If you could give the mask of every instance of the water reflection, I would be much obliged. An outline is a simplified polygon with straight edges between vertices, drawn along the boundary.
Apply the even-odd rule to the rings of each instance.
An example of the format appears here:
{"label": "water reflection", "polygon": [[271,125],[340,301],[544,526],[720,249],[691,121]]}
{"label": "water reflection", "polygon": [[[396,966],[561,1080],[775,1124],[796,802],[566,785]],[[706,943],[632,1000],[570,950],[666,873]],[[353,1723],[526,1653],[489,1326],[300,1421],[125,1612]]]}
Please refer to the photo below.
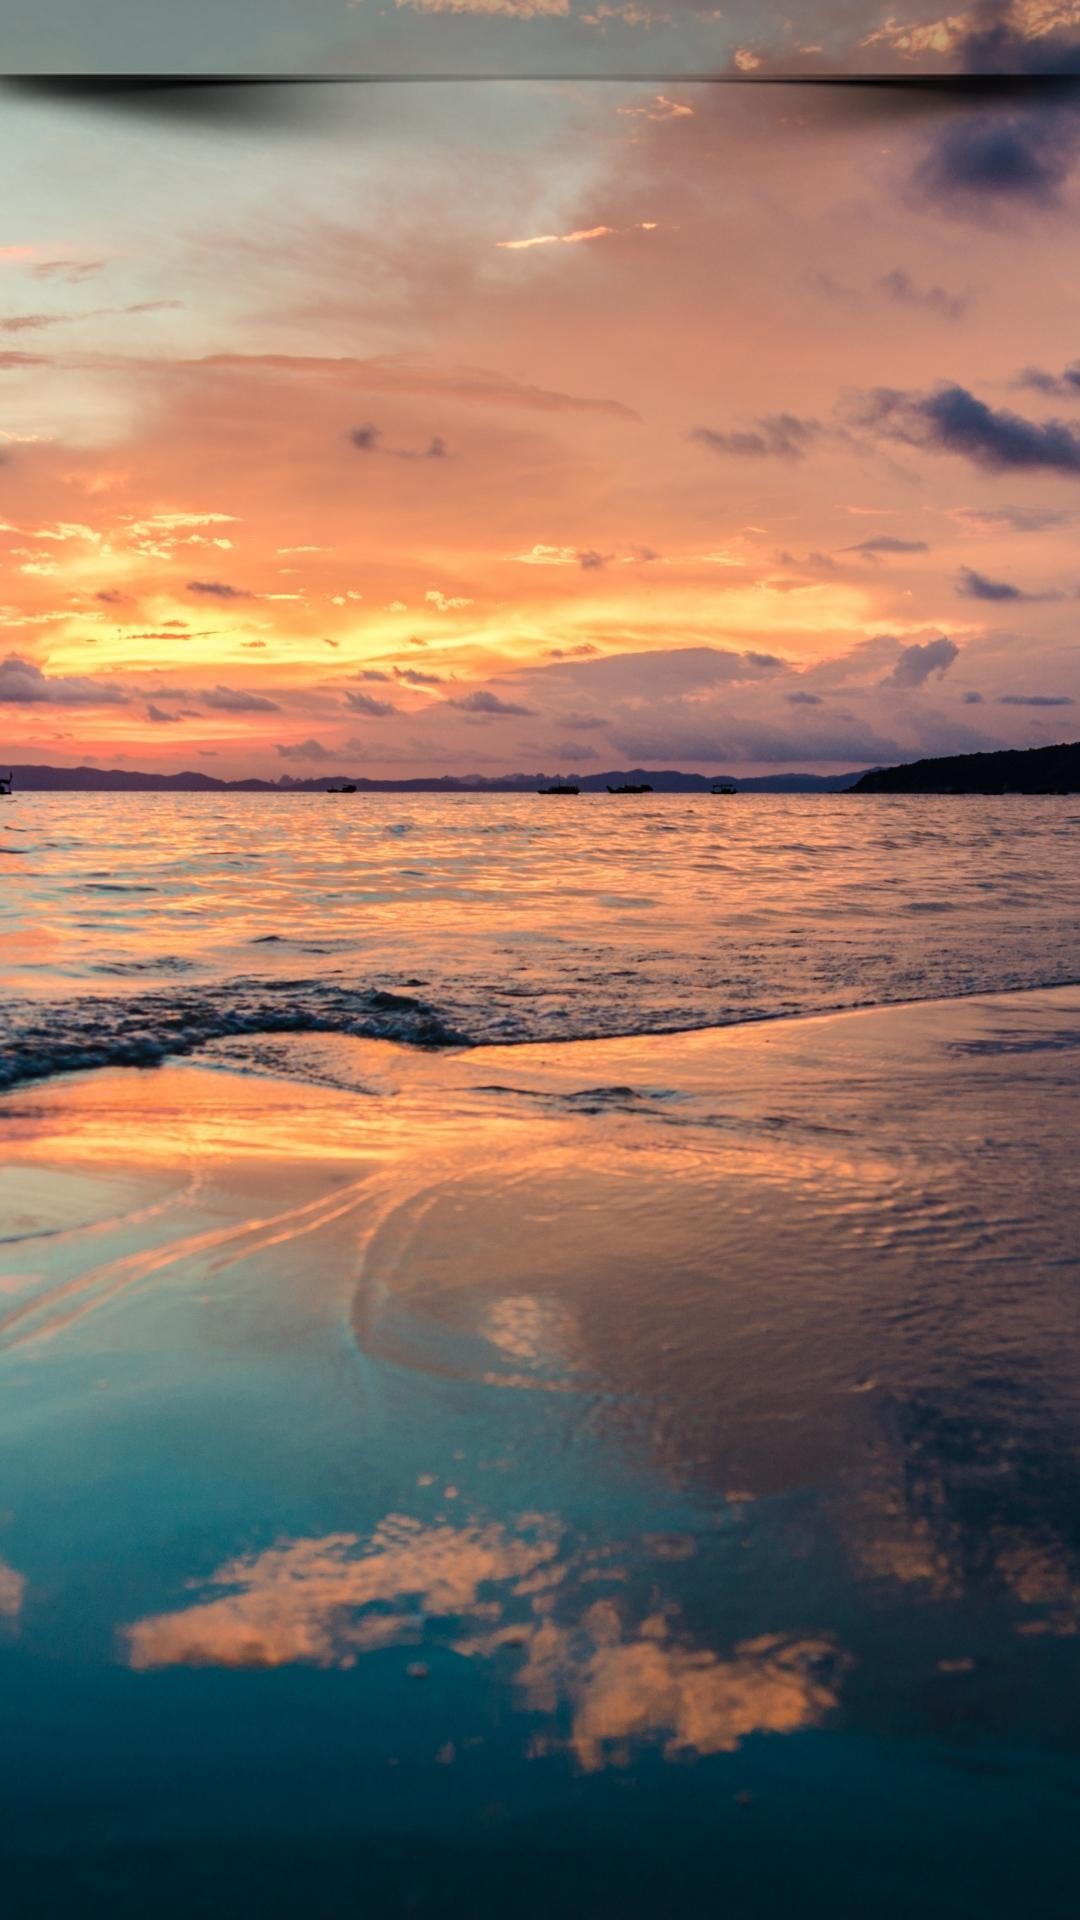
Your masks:
{"label": "water reflection", "polygon": [[[596,1577],[614,1584],[627,1573],[587,1548],[564,1551],[562,1530],[552,1519],[526,1515],[514,1524],[433,1525],[391,1515],[366,1540],[354,1534],[292,1540],[218,1568],[207,1585],[224,1591],[185,1608],[144,1618],[125,1628],[120,1639],[127,1662],[138,1671],[177,1665],[259,1669],[296,1663],[348,1669],[363,1653],[390,1646],[441,1646],[468,1660],[515,1658],[514,1686],[523,1710],[549,1723],[522,1741],[533,1756],[566,1748],[585,1772],[628,1762],[635,1744],[657,1745],[667,1760],[734,1751],[751,1733],[793,1733],[819,1723],[837,1705],[839,1683],[849,1663],[830,1635],[763,1635],[737,1643],[726,1656],[688,1637],[677,1599],[654,1593],[652,1610],[640,1615],[625,1597],[588,1598]],[[670,1554],[659,1535],[653,1558],[682,1561],[695,1550],[685,1538]]]}

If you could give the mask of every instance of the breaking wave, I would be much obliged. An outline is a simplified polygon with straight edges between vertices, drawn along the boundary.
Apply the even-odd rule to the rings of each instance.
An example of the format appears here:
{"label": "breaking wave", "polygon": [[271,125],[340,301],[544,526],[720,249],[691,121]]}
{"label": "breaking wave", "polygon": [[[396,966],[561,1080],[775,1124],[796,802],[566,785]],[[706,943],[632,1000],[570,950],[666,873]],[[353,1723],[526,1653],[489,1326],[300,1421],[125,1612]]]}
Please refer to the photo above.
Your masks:
{"label": "breaking wave", "polygon": [[354,989],[317,981],[236,979],[196,990],[174,990],[119,997],[80,996],[63,1002],[23,1003],[0,1011],[0,1089],[73,1071],[116,1066],[152,1066],[191,1053],[214,1040],[238,1036],[322,1032],[392,1040],[422,1048],[452,1048],[470,1043],[422,1000],[381,989]]}

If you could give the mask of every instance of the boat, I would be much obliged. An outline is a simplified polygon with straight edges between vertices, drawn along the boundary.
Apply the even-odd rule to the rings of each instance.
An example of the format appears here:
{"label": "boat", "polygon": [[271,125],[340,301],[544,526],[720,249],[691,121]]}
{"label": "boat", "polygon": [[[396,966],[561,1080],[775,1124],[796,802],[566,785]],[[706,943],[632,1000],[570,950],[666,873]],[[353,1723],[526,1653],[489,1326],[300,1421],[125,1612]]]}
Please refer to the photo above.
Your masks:
{"label": "boat", "polygon": [[736,794],[738,790],[734,784],[719,782],[714,782],[711,788],[712,795],[732,795]]}
{"label": "boat", "polygon": [[12,792],[13,774],[9,772],[7,775],[0,774],[0,797],[10,797]]}
{"label": "boat", "polygon": [[608,785],[607,790],[608,794],[631,795],[651,794],[654,790],[650,784],[627,784],[615,787]]}
{"label": "boat", "polygon": [[551,786],[539,789],[538,792],[543,795],[563,794],[577,796],[580,790],[577,785],[565,783],[558,783]]}
{"label": "boat", "polygon": [[326,792],[330,794],[353,794],[357,792],[357,787],[350,783],[337,787],[326,788]]}

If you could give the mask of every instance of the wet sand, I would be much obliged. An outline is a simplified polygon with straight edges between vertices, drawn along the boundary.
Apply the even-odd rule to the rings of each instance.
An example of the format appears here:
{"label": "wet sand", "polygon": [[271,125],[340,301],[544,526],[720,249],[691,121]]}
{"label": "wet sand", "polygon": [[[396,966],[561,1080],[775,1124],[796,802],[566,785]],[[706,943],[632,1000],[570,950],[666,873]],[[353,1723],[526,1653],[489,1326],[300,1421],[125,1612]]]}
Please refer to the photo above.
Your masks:
{"label": "wet sand", "polygon": [[221,1043],[182,1067],[73,1076],[0,1101],[0,1645],[10,1729],[3,1784],[5,1881],[20,1914],[45,1897],[98,1913],[233,1911],[239,1897],[265,1912],[494,1913],[801,1913],[1064,1914],[1077,1767],[1075,1637],[1080,1621],[1080,1198],[1075,1160],[1080,989],[1060,989],[656,1038],[427,1054],[337,1036]]}

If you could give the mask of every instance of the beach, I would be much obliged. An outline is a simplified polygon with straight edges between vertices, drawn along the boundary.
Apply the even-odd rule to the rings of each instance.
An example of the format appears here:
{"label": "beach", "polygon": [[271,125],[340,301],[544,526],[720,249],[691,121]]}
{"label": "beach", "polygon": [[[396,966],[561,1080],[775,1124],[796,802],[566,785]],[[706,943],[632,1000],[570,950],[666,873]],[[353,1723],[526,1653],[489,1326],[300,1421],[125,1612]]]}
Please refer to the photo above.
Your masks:
{"label": "beach", "polygon": [[1075,1635],[1080,1622],[1075,1154],[1080,988],[1061,987],[673,1034],[426,1051],[385,1040],[316,1033],[214,1040],[181,1064],[70,1075],[15,1087],[1,1101],[0,1645],[8,1718],[2,1854],[12,1911],[145,1912],[148,1883],[160,1913],[307,1912],[590,1914],[602,1898],[626,1913],[748,1911],[752,1903],[839,1915],[1066,1913],[1076,1766]]}

